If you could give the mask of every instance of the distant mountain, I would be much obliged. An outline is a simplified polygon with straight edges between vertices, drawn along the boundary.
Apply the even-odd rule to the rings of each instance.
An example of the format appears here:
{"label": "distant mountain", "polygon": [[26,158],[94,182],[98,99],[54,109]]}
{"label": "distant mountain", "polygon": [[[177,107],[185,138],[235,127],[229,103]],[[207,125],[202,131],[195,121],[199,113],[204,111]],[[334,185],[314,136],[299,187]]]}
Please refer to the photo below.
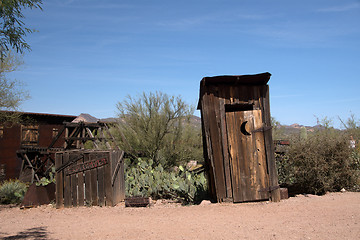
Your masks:
{"label": "distant mountain", "polygon": [[[296,123],[289,125],[280,125],[279,129],[283,132],[284,135],[289,135],[299,133],[302,127],[303,129],[303,127],[309,132],[314,132],[314,131],[323,129],[324,127],[320,125],[310,126],[306,126]],[[201,118],[197,116],[193,115],[190,118],[190,124],[194,126],[194,127],[201,128]],[[118,118],[104,118],[99,120],[102,122],[106,122],[106,123],[119,121],[118,120]]]}
{"label": "distant mountain", "polygon": [[201,118],[194,115],[193,114],[190,118],[190,124],[194,126],[194,127],[201,128]]}
{"label": "distant mountain", "polygon": [[287,125],[280,125],[279,128],[278,128],[282,135],[289,136],[293,134],[299,134],[302,128],[304,128],[308,131],[306,132],[313,132],[315,131],[324,129],[324,126],[320,125],[311,126],[307,126],[301,125],[297,123],[293,123],[295,124]]}
{"label": "distant mountain", "polygon": [[117,119],[119,118],[109,117],[111,118],[106,118],[100,119],[100,122],[107,123],[112,123],[117,122]]}

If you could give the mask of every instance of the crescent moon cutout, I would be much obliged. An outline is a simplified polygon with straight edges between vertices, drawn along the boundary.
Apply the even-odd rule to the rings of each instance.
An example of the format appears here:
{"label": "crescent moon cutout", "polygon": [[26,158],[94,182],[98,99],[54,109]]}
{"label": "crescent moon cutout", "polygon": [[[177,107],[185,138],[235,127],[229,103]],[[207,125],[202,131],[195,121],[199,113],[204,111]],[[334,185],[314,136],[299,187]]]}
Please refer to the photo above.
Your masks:
{"label": "crescent moon cutout", "polygon": [[242,123],[241,126],[241,132],[245,135],[251,135],[246,129],[245,127],[247,122],[249,121],[246,121]]}

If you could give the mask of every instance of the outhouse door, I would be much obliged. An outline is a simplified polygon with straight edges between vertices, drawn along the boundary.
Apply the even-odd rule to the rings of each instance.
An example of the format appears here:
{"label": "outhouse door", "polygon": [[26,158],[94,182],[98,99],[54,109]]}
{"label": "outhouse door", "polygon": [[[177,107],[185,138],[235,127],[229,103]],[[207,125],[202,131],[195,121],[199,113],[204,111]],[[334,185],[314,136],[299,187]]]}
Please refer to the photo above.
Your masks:
{"label": "outhouse door", "polygon": [[252,105],[240,105],[226,108],[226,121],[229,158],[231,169],[231,175],[233,198],[234,202],[256,201],[259,200],[269,199],[269,178],[267,169],[266,152],[264,138],[264,130],[265,128],[261,110],[252,109]]}

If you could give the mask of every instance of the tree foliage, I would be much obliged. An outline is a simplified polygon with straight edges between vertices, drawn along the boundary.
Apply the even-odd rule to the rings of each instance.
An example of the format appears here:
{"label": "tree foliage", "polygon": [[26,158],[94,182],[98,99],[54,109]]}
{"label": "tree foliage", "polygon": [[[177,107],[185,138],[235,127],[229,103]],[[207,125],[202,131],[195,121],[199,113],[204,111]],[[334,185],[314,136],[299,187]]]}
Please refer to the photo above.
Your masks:
{"label": "tree foliage", "polygon": [[[0,5],[0,65],[0,110],[11,111],[17,111],[21,102],[28,98],[27,93],[21,89],[21,82],[7,78],[7,74],[16,70],[22,63],[19,56],[16,53],[22,53],[26,50],[31,50],[29,45],[25,40],[25,36],[29,33],[35,31],[27,27],[23,21],[25,17],[23,13],[25,9],[32,9],[37,8],[41,9],[42,0],[1,0]],[[16,122],[20,120],[20,114],[15,112],[0,112],[0,122]],[[15,50],[16,54],[10,50]]]}
{"label": "tree foliage", "polygon": [[198,129],[190,123],[190,118],[193,112],[193,108],[186,104],[180,97],[170,96],[160,92],[145,94],[144,93],[136,99],[129,96],[123,101],[118,103],[117,106],[119,113],[119,123],[117,127],[118,133],[117,134],[120,147],[128,153],[132,154],[135,158],[140,157],[152,159],[155,167],[160,163],[166,168],[168,168],[190,160],[202,160],[201,135],[200,129]]}
{"label": "tree foliage", "polygon": [[[29,94],[21,88],[22,84],[18,81],[7,78],[6,74],[14,71],[18,69],[18,68],[22,63],[21,59],[18,55],[14,54],[10,51],[9,51],[0,63],[0,110],[5,111],[17,111],[19,106],[21,102],[27,99]],[[1,112],[0,115],[0,122],[5,122],[9,121],[11,122],[15,122],[19,120],[19,114],[15,113],[11,113]]]}
{"label": "tree foliage", "polygon": [[25,17],[23,13],[24,9],[30,8],[31,9],[37,8],[41,9],[42,0],[0,0],[0,16],[1,20],[0,25],[0,43],[1,57],[5,56],[7,51],[10,49],[15,49],[19,53],[23,53],[24,50],[30,50],[30,46],[25,40],[25,36],[29,33],[31,33],[35,31],[25,26],[23,20]]}

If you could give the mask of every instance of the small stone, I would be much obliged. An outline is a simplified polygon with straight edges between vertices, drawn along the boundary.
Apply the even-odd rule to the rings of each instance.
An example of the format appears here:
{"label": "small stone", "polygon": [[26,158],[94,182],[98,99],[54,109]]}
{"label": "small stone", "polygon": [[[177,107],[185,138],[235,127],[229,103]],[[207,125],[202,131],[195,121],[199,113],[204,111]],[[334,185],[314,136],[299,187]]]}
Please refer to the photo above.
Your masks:
{"label": "small stone", "polygon": [[339,191],[343,193],[347,191],[343,188]]}
{"label": "small stone", "polygon": [[204,200],[199,204],[202,205],[210,205],[211,203],[212,202],[208,200]]}

